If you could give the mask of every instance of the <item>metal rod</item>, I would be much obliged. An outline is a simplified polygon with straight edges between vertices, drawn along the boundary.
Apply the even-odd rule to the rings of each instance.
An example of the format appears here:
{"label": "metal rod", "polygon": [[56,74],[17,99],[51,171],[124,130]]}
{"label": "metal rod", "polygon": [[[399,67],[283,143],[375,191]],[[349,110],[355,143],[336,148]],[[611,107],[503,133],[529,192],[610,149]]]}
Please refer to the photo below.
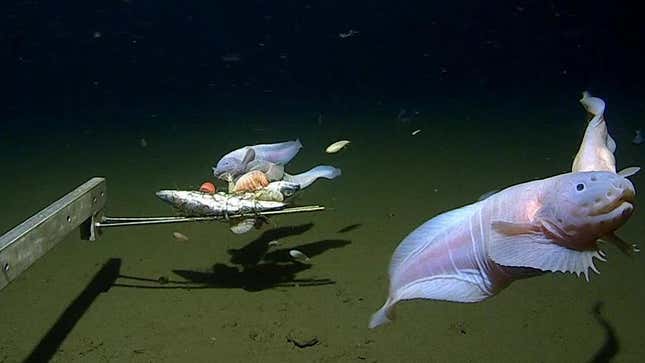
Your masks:
{"label": "metal rod", "polygon": [[[226,220],[227,218],[223,216],[205,216],[203,217],[103,217],[102,222],[96,223],[97,228],[120,227],[129,226],[152,225],[162,224],[181,223],[196,222],[217,221]],[[232,219],[248,217],[274,215],[321,211],[326,209],[324,206],[313,205],[313,206],[294,207],[281,210],[277,210],[243,214],[233,215],[229,215],[227,219]]]}
{"label": "metal rod", "polygon": [[176,216],[166,217],[158,216],[160,217],[112,217],[104,216],[102,220],[102,222],[122,221],[126,221],[157,220],[167,220],[182,219],[187,217]]}

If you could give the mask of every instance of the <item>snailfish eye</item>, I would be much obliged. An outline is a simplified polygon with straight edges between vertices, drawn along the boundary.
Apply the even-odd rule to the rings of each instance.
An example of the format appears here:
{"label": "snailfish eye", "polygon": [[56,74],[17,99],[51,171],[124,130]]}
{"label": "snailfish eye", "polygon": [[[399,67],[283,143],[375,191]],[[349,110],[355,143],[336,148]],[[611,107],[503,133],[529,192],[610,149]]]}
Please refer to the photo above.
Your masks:
{"label": "snailfish eye", "polygon": [[584,190],[585,187],[584,184],[580,183],[576,185],[576,189],[577,191],[581,191]]}

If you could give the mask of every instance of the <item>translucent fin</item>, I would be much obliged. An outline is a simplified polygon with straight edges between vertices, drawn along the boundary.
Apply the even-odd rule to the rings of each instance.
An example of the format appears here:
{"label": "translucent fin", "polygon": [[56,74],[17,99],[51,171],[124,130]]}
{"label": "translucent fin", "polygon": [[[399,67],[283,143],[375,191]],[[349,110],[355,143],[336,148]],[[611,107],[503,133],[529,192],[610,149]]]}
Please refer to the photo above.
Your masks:
{"label": "translucent fin", "polygon": [[496,190],[492,190],[485,193],[478,197],[477,201],[481,201],[484,200],[497,193],[501,190],[499,189],[494,189]]}
{"label": "translucent fin", "polygon": [[614,139],[608,134],[607,136],[606,143],[607,148],[612,152],[610,153],[615,153],[616,147],[616,143]]}
{"label": "translucent fin", "polygon": [[588,272],[590,268],[597,271],[593,263],[593,258],[602,258],[597,250],[579,251],[560,246],[540,233],[527,233],[525,234],[503,234],[489,243],[489,255],[492,260],[501,265],[506,266],[535,268],[544,271],[551,271],[570,272],[579,275],[583,274],[588,281]]}
{"label": "translucent fin", "polygon": [[240,168],[241,172],[245,170],[248,163],[255,159],[256,154],[254,149],[250,147],[249,147],[246,152],[241,162]]}
{"label": "translucent fin", "polygon": [[640,171],[640,167],[627,167],[627,168],[620,170],[617,174],[625,178],[627,178],[634,175]]}
{"label": "translucent fin", "polygon": [[458,275],[444,275],[434,276],[424,279],[414,281],[394,292],[394,297],[389,298],[383,306],[372,317],[368,327],[373,328],[386,323],[394,319],[394,307],[399,301],[415,299],[428,299],[467,303],[478,302],[490,297],[492,294],[481,289],[474,281],[479,278],[479,272],[474,270],[464,270]]}
{"label": "translucent fin", "polygon": [[384,305],[375,313],[371,317],[368,327],[372,329],[384,324],[390,323],[394,318],[394,314],[393,305],[389,298]]}
{"label": "translucent fin", "polygon": [[591,94],[587,91],[583,91],[580,101],[583,106],[590,114],[594,115],[600,115],[604,113],[605,107],[605,103],[602,99],[595,97],[591,96]]}

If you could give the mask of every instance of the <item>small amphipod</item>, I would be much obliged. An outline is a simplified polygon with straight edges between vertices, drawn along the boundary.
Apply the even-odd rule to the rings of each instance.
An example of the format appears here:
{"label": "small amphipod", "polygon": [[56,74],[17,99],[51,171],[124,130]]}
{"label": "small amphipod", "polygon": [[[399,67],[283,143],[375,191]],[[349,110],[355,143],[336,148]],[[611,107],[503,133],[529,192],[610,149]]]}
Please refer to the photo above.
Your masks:
{"label": "small amphipod", "polygon": [[243,175],[236,181],[232,191],[236,193],[249,191],[251,192],[259,190],[269,185],[269,181],[267,177],[262,171],[254,170]]}

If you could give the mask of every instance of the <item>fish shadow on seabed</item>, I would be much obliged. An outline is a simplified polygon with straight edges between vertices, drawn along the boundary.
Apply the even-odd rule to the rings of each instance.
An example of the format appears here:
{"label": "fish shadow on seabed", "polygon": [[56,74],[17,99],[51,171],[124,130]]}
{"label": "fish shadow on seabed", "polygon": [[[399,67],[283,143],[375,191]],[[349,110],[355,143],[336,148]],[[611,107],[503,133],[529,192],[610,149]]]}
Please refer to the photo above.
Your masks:
{"label": "fish shadow on seabed", "polygon": [[276,287],[297,287],[314,286],[334,284],[332,279],[300,279],[295,276],[301,272],[311,268],[312,264],[295,261],[289,254],[290,250],[297,249],[310,257],[319,255],[330,249],[344,247],[352,242],[348,240],[336,239],[322,240],[295,246],[270,250],[273,246],[269,243],[286,237],[303,234],[313,227],[313,223],[300,225],[275,228],[267,231],[241,248],[228,250],[231,264],[216,263],[209,269],[192,270],[172,269],[173,273],[183,278],[183,280],[170,279],[164,276],[155,278],[119,275],[120,280],[136,281],[136,283],[115,283],[111,286],[119,287],[151,289],[198,289],[221,288],[239,288],[248,291],[259,291]]}
{"label": "fish shadow on seabed", "polygon": [[346,233],[352,231],[361,227],[363,225],[359,223],[354,223],[356,224],[352,224],[338,230],[337,233]]}
{"label": "fish shadow on seabed", "polygon": [[244,246],[238,249],[230,249],[227,251],[231,257],[230,262],[233,264],[244,266],[252,266],[260,263],[271,247],[268,243],[275,241],[291,236],[301,235],[311,229],[314,225],[313,223],[301,224],[303,225],[280,227],[271,229],[264,232],[257,238],[248,243]]}
{"label": "fish shadow on seabed", "polygon": [[611,362],[614,357],[616,356],[619,351],[620,345],[612,325],[608,321],[604,319],[601,313],[603,302],[598,301],[594,306],[592,312],[595,318],[605,331],[605,341],[603,345],[588,362],[593,363],[602,363]]}
{"label": "fish shadow on seabed", "polygon": [[329,279],[300,279],[296,277],[297,273],[310,269],[312,265],[295,261],[288,252],[293,249],[297,249],[311,258],[321,254],[330,249],[344,247],[352,242],[348,240],[336,239],[321,240],[295,246],[270,250],[272,246],[268,243],[290,236],[302,234],[312,228],[313,223],[296,226],[275,228],[267,231],[257,238],[241,248],[227,250],[231,257],[230,261],[232,265],[217,263],[213,266],[211,271],[173,270],[174,273],[193,283],[203,284],[203,287],[220,288],[239,288],[249,291],[258,291],[275,287],[292,287],[315,286],[332,284],[336,282]]}

